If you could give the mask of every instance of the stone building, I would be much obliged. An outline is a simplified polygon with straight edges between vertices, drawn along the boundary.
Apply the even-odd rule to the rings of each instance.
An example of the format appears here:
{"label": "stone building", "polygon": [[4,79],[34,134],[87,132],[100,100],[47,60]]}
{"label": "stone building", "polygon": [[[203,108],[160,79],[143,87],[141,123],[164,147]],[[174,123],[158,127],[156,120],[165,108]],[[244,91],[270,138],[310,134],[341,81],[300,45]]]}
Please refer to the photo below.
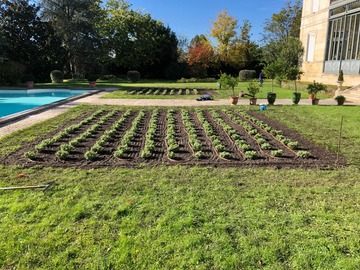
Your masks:
{"label": "stone building", "polygon": [[304,47],[304,55],[302,65],[303,74],[301,80],[310,82],[314,80],[327,84],[336,85],[339,71],[343,69],[344,77],[344,86],[355,86],[360,85],[360,0],[356,1],[352,0],[303,0],[302,23],[301,22],[300,38]]}

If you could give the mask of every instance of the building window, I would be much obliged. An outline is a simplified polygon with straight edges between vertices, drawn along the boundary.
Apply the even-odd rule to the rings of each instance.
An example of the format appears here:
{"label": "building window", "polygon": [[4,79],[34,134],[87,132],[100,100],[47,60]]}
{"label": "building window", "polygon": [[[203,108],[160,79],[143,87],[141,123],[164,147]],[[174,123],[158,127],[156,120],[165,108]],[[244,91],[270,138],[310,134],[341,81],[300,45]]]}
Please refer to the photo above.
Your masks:
{"label": "building window", "polygon": [[313,0],[312,5],[312,12],[314,13],[318,12],[319,8],[319,0]]}
{"label": "building window", "polygon": [[343,16],[330,20],[329,25],[329,32],[327,42],[327,49],[326,60],[329,61],[350,60],[359,59],[360,53],[360,34],[359,30],[360,18],[360,13],[356,13],[344,16]]}
{"label": "building window", "polygon": [[308,36],[307,50],[306,59],[309,63],[310,62],[314,61],[315,43],[316,39],[316,34],[314,33],[310,33]]}

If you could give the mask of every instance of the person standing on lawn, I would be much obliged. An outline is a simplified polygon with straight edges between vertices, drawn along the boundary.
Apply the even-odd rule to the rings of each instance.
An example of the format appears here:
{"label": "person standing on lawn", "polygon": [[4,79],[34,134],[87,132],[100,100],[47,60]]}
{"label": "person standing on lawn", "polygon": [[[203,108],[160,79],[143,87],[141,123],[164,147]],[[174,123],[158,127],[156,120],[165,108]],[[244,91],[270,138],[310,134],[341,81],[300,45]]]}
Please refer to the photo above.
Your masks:
{"label": "person standing on lawn", "polygon": [[262,70],[259,75],[259,85],[262,86],[264,77]]}

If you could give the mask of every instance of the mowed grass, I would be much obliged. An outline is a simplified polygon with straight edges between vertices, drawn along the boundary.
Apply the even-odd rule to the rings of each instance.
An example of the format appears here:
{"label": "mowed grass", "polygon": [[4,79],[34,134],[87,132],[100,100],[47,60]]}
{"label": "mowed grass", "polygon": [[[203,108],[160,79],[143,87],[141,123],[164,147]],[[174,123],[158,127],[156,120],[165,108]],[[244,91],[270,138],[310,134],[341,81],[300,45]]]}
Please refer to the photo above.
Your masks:
{"label": "mowed grass", "polygon": [[[356,269],[360,262],[359,254],[360,246],[358,239],[360,222],[359,209],[360,204],[358,175],[359,170],[354,168],[329,171],[302,171],[290,170],[276,171],[269,169],[236,169],[168,167],[122,169],[76,170],[1,168],[1,185],[11,184],[15,185],[56,181],[57,185],[45,192],[39,190],[1,191],[0,196],[2,221],[0,225],[0,267],[4,269],[207,269]],[[27,176],[20,179],[15,176],[21,172]]]}
{"label": "mowed grass", "polygon": [[[212,89],[216,91],[215,99],[228,99],[231,94],[232,96],[232,89],[219,89],[216,82],[208,83],[197,83],[155,82],[142,82],[140,83],[122,83],[118,91],[104,95],[102,98],[129,98],[142,99],[140,98],[149,99],[171,99],[175,98],[182,99],[195,99],[194,95],[183,95],[179,96],[161,95],[131,95],[127,93],[126,89],[134,89],[143,87],[160,88],[178,88],[185,89],[189,88],[202,89]],[[274,84],[273,88],[270,80],[265,80],[259,92],[256,96],[258,98],[266,98],[268,92],[273,91],[277,94],[277,98],[282,99],[291,99],[292,97],[293,90],[288,89],[279,87]],[[239,82],[238,86],[235,89],[235,95],[239,95],[240,92],[248,93],[247,89],[249,82]],[[321,93],[317,96],[320,98],[328,98],[331,96],[325,93]],[[302,98],[307,98],[307,91],[298,91],[302,93]]]}
{"label": "mowed grass", "polygon": [[[0,269],[357,269],[360,262],[359,252],[360,214],[359,153],[360,133],[358,122],[359,116],[358,107],[318,106],[270,106],[264,113],[268,116],[286,124],[313,141],[319,143],[332,150],[337,149],[341,115],[344,119],[341,152],[352,166],[341,168],[331,167],[327,170],[278,170],[270,168],[233,168],[166,166],[146,167],[135,169],[115,169],[109,168],[88,170],[40,168],[0,167],[0,186],[36,185],[56,181],[56,185],[48,191],[34,190],[0,191]],[[4,156],[39,136],[49,133],[65,122],[87,110],[87,106],[80,106],[60,116],[14,134],[0,140],[0,156]],[[255,109],[248,105],[243,109]]]}
{"label": "mowed grass", "polygon": [[[102,80],[97,80],[97,88],[113,88],[118,89],[117,91],[104,95],[103,98],[120,98],[143,99],[194,99],[202,95],[182,95],[178,96],[174,95],[129,95],[127,90],[146,87],[157,88],[175,88],[188,89],[192,88],[199,89],[211,89],[216,90],[217,94],[213,97],[216,99],[228,99],[232,93],[232,89],[219,89],[217,82],[209,82],[179,83],[175,81],[167,81],[143,80],[137,83],[133,83],[123,80],[108,81]],[[277,94],[277,98],[282,99],[291,99],[293,90],[279,87],[274,83],[273,89],[272,86],[271,80],[265,80],[262,87],[260,88],[260,92],[255,96],[258,98],[266,98],[268,92],[273,91]],[[40,84],[36,84],[35,87],[44,88],[88,88],[88,82],[85,80],[69,80],[59,84],[46,83]],[[247,89],[249,82],[239,82],[238,86],[234,89],[237,96],[241,92],[247,93]],[[329,98],[331,95],[324,93],[319,93],[318,98]],[[307,91],[298,91],[302,93],[302,98],[307,98]]]}

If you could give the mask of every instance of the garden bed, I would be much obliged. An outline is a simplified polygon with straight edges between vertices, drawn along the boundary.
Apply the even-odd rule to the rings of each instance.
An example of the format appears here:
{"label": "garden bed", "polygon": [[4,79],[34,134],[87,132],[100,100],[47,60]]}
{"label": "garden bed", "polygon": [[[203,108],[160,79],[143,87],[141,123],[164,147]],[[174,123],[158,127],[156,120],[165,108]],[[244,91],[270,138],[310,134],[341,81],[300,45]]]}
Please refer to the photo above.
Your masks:
{"label": "garden bed", "polygon": [[[1,164],[12,165],[58,167],[96,168],[105,167],[136,167],[143,164],[156,165],[174,165],[178,164],[191,165],[210,165],[220,167],[256,167],[293,168],[326,167],[334,165],[336,161],[336,155],[317,145],[301,137],[298,133],[255,111],[246,112],[237,108],[225,109],[174,109],[170,108],[154,109],[99,109],[94,107],[93,112],[90,108],[86,114],[65,123],[52,133],[24,146],[21,150],[12,153],[1,160]],[[340,159],[337,164],[345,164],[344,159]]]}
{"label": "garden bed", "polygon": [[206,89],[186,88],[170,88],[148,87],[138,87],[140,88],[135,88],[127,89],[127,94],[132,95],[145,95],[166,96],[176,96],[197,95],[202,95],[207,94],[214,95],[218,94],[214,90],[210,89]]}

